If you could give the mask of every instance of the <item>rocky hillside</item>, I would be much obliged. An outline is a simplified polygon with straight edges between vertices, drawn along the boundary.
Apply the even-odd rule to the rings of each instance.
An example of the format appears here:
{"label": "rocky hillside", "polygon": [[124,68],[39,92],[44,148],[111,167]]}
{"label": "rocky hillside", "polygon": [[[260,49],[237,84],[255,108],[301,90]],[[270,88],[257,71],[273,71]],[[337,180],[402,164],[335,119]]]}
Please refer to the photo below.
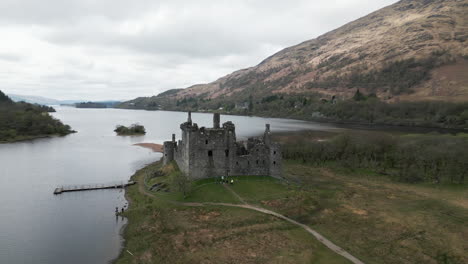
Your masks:
{"label": "rocky hillside", "polygon": [[350,98],[358,88],[366,94],[374,93],[383,100],[393,101],[398,100],[424,100],[437,99],[451,101],[468,101],[468,24],[468,0],[402,0],[314,39],[283,50],[266,59],[257,66],[237,71],[208,84],[201,84],[164,94],[167,99],[178,99],[196,97],[211,99],[222,97],[234,101],[244,100],[249,96],[257,97],[273,93],[318,93],[325,97]]}

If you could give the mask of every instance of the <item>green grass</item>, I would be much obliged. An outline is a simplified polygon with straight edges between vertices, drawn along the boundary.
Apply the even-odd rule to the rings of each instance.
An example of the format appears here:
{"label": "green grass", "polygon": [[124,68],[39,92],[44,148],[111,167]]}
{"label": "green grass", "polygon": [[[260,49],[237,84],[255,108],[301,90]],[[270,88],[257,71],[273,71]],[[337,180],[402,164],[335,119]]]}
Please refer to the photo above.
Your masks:
{"label": "green grass", "polygon": [[[315,229],[332,241],[366,263],[468,263],[468,255],[465,250],[468,233],[468,188],[464,186],[413,184],[400,183],[370,170],[351,170],[329,164],[325,167],[319,167],[288,160],[284,165],[286,182],[269,177],[248,176],[236,177],[233,185],[227,185],[250,204],[255,204],[283,214]],[[214,178],[194,181],[192,191],[185,199],[181,193],[156,194],[157,199],[145,196],[138,192],[137,185],[128,188],[128,195],[132,201],[130,209],[125,213],[131,224],[125,229],[126,248],[136,256],[124,252],[117,263],[229,263],[348,263],[345,259],[331,252],[304,230],[274,217],[243,209],[213,206],[195,207],[186,207],[167,202],[173,200],[191,202],[218,202],[241,203],[238,199],[220,183],[214,183]],[[134,180],[150,175],[162,167],[153,164],[135,174]],[[168,168],[166,176],[156,178],[149,181],[168,181],[177,171],[173,168]]]}
{"label": "green grass", "polygon": [[464,138],[468,139],[468,133],[459,133],[455,136],[462,138]]}
{"label": "green grass", "polygon": [[286,196],[290,191],[291,187],[288,187],[285,183],[273,178],[269,177],[263,177],[247,176],[235,181],[233,185],[229,185],[235,192],[243,198],[246,202],[257,203],[265,199],[269,199],[280,198]]}
{"label": "green grass", "polygon": [[230,191],[223,187],[223,185],[218,183],[210,183],[199,187],[192,190],[189,195],[184,199],[180,199],[189,202],[217,202],[234,203],[238,203],[238,200]]}
{"label": "green grass", "polygon": [[354,171],[350,173],[343,169],[327,168],[317,168],[297,163],[286,163],[286,177],[302,182],[300,190],[289,193],[287,197],[265,201],[265,206],[289,216],[316,229],[328,238],[362,260],[367,263],[467,263],[468,257],[465,249],[466,243],[465,238],[468,234],[468,192],[466,187],[453,188],[449,186],[428,187],[424,185],[397,183],[381,176],[377,177],[367,171]]}
{"label": "green grass", "polygon": [[[130,209],[125,212],[125,216],[130,220],[124,231],[125,247],[116,263],[319,263],[350,263],[331,251],[303,230],[289,223],[275,217],[244,209],[218,206],[188,207],[170,203],[171,198],[182,199],[181,195],[174,194],[166,196],[157,194],[157,198],[149,197],[141,193],[138,185],[129,186],[126,193],[130,201]],[[222,184],[210,184],[208,179],[194,183],[196,187],[184,201],[208,201],[239,202]],[[161,169],[160,164],[152,164],[136,172],[132,179],[140,182],[146,177]],[[257,184],[265,183],[281,186],[274,180],[257,180],[243,181],[237,185],[247,192]],[[167,175],[158,179],[167,179]],[[170,168],[169,175],[174,172]]]}

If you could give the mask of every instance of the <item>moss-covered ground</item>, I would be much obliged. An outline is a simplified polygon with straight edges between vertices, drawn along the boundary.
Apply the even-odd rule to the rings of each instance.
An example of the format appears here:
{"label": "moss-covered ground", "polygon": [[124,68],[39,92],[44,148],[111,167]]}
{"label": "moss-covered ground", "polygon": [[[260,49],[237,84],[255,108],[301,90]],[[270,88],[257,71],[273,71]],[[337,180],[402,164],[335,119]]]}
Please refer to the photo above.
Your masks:
{"label": "moss-covered ground", "polygon": [[[188,207],[176,203],[177,201],[192,202],[219,202],[240,203],[239,199],[221,184],[214,181],[206,180],[195,182],[190,195],[184,199],[182,194],[174,191],[164,192],[153,192],[148,190],[147,186],[151,186],[155,183],[167,181],[169,183],[176,172],[171,166],[162,169],[164,175],[151,179],[155,171],[161,171],[160,163],[154,163],[140,170],[131,179],[147,184],[133,185],[127,189],[127,196],[130,202],[130,208],[124,215],[129,218],[129,223],[124,232],[125,247],[116,263],[333,263],[350,263],[346,260],[334,253],[301,228],[284,221],[275,217],[245,209],[215,206]],[[242,189],[244,194],[255,190],[255,186],[272,187],[282,189],[284,185],[269,178],[259,177],[256,179],[244,180],[237,178],[235,183],[230,187]]]}
{"label": "moss-covered ground", "polygon": [[335,254],[302,229],[277,218],[244,209],[214,206],[185,207],[173,201],[241,203],[245,202],[275,211],[310,226],[347,251],[366,263],[468,263],[468,194],[466,186],[439,186],[399,183],[363,170],[352,171],[330,167],[318,167],[288,160],[284,165],[285,181],[266,177],[235,177],[233,185],[228,185],[231,190],[211,179],[194,182],[189,195],[185,197],[173,189],[166,192],[149,191],[148,187],[156,183],[166,182],[169,186],[172,178],[178,173],[174,166],[163,167],[158,163],[152,164],[137,172],[131,179],[146,183],[128,188],[127,195],[132,204],[125,214],[130,221],[124,232],[125,247],[116,263],[349,263],[345,259]]}

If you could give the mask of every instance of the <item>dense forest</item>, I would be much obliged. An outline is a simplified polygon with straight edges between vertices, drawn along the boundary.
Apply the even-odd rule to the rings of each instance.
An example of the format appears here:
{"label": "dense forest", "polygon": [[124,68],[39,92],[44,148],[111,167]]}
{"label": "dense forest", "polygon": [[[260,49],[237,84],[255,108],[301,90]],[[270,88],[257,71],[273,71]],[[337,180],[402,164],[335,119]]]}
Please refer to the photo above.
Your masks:
{"label": "dense forest", "polygon": [[381,100],[374,94],[363,94],[357,88],[354,97],[347,99],[339,99],[332,96],[325,98],[316,94],[276,94],[259,97],[241,97],[228,100],[224,99],[205,99],[201,97],[193,97],[174,100],[169,99],[164,96],[159,96],[148,98],[138,98],[127,104],[118,106],[124,108],[132,108],[152,110],[160,109],[182,111],[219,112],[227,114],[248,115],[289,118],[314,121],[345,123],[355,123],[375,125],[388,125],[445,128],[468,129],[468,103],[457,103],[437,101],[405,102],[407,101],[389,103]]}
{"label": "dense forest", "polygon": [[273,95],[256,100],[252,100],[248,103],[248,107],[242,110],[242,111],[256,115],[265,116],[286,117],[306,120],[345,123],[355,123],[377,125],[388,125],[409,126],[468,129],[468,103],[454,103],[438,101],[412,102],[399,102],[389,103],[382,101],[373,94],[365,95],[357,90],[355,94],[352,98],[345,100],[338,100],[334,98],[322,98],[315,96],[297,95],[291,96]]}
{"label": "dense forest", "polygon": [[366,132],[368,133],[344,133],[325,140],[306,140],[304,136],[294,138],[282,146],[283,155],[285,159],[295,160],[320,166],[328,164],[336,164],[342,167],[352,169],[367,169],[379,174],[388,176],[395,180],[410,183],[423,182],[441,184],[439,183],[465,184],[468,176],[468,134],[448,135],[431,134],[421,135],[409,135],[399,136],[381,133]]}
{"label": "dense forest", "polygon": [[66,135],[73,132],[69,126],[64,124],[60,121],[52,117],[48,112],[54,112],[55,110],[51,107],[31,104],[23,102],[14,103],[10,98],[0,91],[0,142],[9,142],[46,136],[57,135]]}

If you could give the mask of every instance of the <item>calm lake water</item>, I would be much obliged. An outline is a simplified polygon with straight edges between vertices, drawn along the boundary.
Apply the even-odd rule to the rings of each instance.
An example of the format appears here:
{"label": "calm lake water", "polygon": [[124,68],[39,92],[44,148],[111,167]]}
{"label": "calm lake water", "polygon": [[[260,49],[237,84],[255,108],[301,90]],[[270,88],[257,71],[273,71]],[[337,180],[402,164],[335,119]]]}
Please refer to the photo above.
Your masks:
{"label": "calm lake water", "polygon": [[[122,242],[120,231],[126,220],[114,215],[115,207],[121,207],[127,204],[122,190],[106,190],[82,192],[53,195],[53,189],[62,185],[120,182],[126,182],[137,169],[160,158],[161,154],[132,145],[136,143],[147,142],[161,143],[171,138],[171,134],[175,133],[180,138],[179,124],[186,121],[187,114],[179,112],[105,109],[79,109],[67,107],[56,107],[55,116],[79,132],[63,137],[42,139],[10,144],[0,144],[0,263],[10,264],[23,263],[49,264],[62,263],[106,263],[118,256]],[[235,122],[238,139],[242,139],[262,133],[266,123],[270,123],[273,131],[290,131],[306,129],[319,130],[331,130],[336,129],[331,125],[281,119],[233,116],[221,116],[221,122],[230,121]],[[147,130],[146,136],[126,137],[116,136],[113,130],[117,124],[129,125],[137,122],[144,125]],[[202,126],[212,127],[212,114],[193,113],[192,120]]]}

